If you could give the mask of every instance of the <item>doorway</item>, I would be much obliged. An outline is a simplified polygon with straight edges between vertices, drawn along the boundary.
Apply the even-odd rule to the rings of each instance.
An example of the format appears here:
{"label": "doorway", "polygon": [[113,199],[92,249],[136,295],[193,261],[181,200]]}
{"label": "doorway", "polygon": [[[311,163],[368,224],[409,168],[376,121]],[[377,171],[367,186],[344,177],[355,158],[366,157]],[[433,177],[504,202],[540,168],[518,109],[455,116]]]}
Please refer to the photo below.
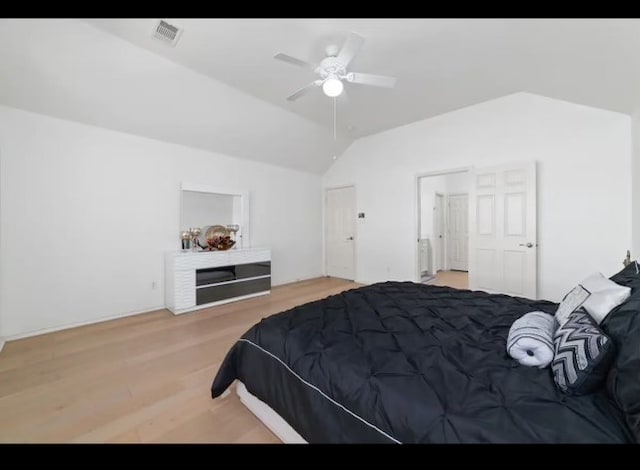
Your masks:
{"label": "doorway", "polygon": [[461,288],[468,288],[468,225],[469,215],[468,194],[471,181],[469,169],[447,171],[418,176],[418,282]]}
{"label": "doorway", "polygon": [[326,193],[326,209],[325,213],[326,231],[326,271],[328,276],[351,280],[355,280],[355,213],[356,209],[355,190],[353,186],[338,188],[328,189]]}
{"label": "doorway", "polygon": [[[418,282],[513,295],[533,299],[537,299],[537,250],[536,161],[512,163],[489,167],[443,171],[417,176],[418,214],[418,241],[416,278]],[[444,231],[444,264],[438,251],[440,233],[434,215],[440,204],[437,197],[438,192],[444,195],[445,226]]]}

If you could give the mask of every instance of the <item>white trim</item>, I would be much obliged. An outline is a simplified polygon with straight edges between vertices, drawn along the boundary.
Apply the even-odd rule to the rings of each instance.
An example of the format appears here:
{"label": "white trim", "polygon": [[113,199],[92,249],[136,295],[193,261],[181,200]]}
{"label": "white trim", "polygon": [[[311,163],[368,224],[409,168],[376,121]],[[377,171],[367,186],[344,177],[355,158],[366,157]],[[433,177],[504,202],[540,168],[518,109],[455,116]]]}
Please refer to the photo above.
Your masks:
{"label": "white trim", "polygon": [[431,171],[421,172],[416,175],[416,180],[423,177],[434,176],[439,176],[451,174],[469,172],[475,168],[472,166],[466,166],[464,167],[459,167],[450,169],[446,169]]}
{"label": "white trim", "polygon": [[[275,411],[265,403],[249,392],[243,382],[237,380],[236,392],[242,403],[285,444],[306,444],[309,443]],[[225,394],[229,394],[229,389],[227,389],[220,398],[224,398]]]}
{"label": "white trim", "polygon": [[327,395],[314,385],[306,381],[301,377],[279,358],[273,354],[247,339],[241,338],[240,337],[239,342],[245,342],[255,347],[275,359],[285,367],[290,373],[307,386],[315,390],[328,400],[371,428],[383,435],[394,442],[399,444],[402,443],[385,432],[354,413]]}
{"label": "white trim", "polygon": [[351,187],[356,187],[355,183],[351,183],[349,184],[345,184],[330,186],[325,187],[325,192],[329,190],[343,189]]}
{"label": "white trim", "polygon": [[247,190],[238,188],[228,188],[215,186],[211,186],[203,184],[198,183],[186,182],[182,182],[179,188],[183,191],[188,191],[227,195],[234,195],[241,196],[248,191]]}
{"label": "white trim", "polygon": [[153,308],[121,314],[112,315],[91,320],[74,322],[55,327],[45,328],[23,333],[13,335],[9,335],[4,339],[8,341],[25,338],[73,328],[117,319],[167,309],[164,305]]}
{"label": "white trim", "polygon": [[196,289],[208,288],[209,287],[222,285],[226,285],[246,281],[263,279],[271,277],[270,273],[269,275],[265,275],[257,276],[246,278],[241,278],[233,280],[214,283],[204,285],[196,286]]}
{"label": "white trim", "polygon": [[318,274],[301,278],[286,278],[282,280],[280,280],[277,284],[273,283],[273,277],[272,280],[272,287],[282,286],[295,283],[308,281],[313,279],[317,279],[325,276],[324,275],[323,273],[318,273]]}
{"label": "white trim", "polygon": [[[40,329],[13,335],[9,335],[4,338],[0,337],[0,352],[1,352],[5,342],[26,338],[87,325],[94,324],[126,317],[163,310],[169,310],[163,305],[147,309],[108,316],[86,321],[73,322],[60,326]],[[258,296],[270,294],[271,290],[240,297],[233,298],[233,301],[247,299]],[[277,284],[272,284],[273,287],[304,281],[317,278],[319,276],[314,276],[308,278],[288,281]],[[196,307],[200,308],[205,308],[226,303],[229,301],[225,300]],[[186,313],[186,310],[179,313]]]}

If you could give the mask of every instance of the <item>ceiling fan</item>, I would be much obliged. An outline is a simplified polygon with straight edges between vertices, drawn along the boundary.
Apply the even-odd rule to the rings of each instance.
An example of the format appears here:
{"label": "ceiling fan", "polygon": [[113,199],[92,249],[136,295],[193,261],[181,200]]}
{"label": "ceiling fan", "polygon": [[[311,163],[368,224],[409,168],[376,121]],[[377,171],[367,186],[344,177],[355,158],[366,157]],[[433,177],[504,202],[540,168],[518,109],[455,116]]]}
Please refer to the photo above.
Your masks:
{"label": "ceiling fan", "polygon": [[390,88],[395,86],[396,78],[387,76],[354,72],[348,72],[347,68],[364,43],[364,38],[354,33],[350,33],[341,49],[334,45],[328,46],[325,51],[327,56],[317,66],[283,53],[275,54],[274,59],[286,62],[290,64],[311,69],[316,73],[320,75],[320,79],[316,80],[289,96],[287,100],[294,101],[317,87],[322,87],[324,93],[330,97],[340,96],[344,88],[344,82]]}

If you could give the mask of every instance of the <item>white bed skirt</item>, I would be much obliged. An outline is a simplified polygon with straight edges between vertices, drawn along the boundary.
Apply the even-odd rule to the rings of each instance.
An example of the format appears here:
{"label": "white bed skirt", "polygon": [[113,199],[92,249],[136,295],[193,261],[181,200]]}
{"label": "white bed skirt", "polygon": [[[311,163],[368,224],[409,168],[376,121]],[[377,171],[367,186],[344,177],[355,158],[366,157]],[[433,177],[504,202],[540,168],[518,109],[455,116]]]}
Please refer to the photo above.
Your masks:
{"label": "white bed skirt", "polygon": [[236,380],[236,392],[243,404],[262,422],[284,443],[291,443],[300,444],[307,443],[281,416],[265,403],[250,393],[241,381]]}

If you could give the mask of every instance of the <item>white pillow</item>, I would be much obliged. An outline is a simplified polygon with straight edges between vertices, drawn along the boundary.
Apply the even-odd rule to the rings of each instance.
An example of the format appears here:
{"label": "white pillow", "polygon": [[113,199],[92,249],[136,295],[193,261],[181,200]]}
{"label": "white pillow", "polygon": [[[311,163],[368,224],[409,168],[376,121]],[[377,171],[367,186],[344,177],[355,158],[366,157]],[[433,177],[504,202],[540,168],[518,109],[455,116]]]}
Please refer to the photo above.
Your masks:
{"label": "white pillow", "polygon": [[630,296],[631,292],[631,288],[620,285],[608,279],[598,272],[591,275],[581,282],[582,287],[591,293],[582,306],[592,317],[598,324],[616,307],[626,301]]}
{"label": "white pillow", "polygon": [[581,306],[582,306],[587,299],[592,294],[580,285],[575,287],[564,297],[555,313],[555,317],[559,326],[563,326],[566,322],[571,314]]}

